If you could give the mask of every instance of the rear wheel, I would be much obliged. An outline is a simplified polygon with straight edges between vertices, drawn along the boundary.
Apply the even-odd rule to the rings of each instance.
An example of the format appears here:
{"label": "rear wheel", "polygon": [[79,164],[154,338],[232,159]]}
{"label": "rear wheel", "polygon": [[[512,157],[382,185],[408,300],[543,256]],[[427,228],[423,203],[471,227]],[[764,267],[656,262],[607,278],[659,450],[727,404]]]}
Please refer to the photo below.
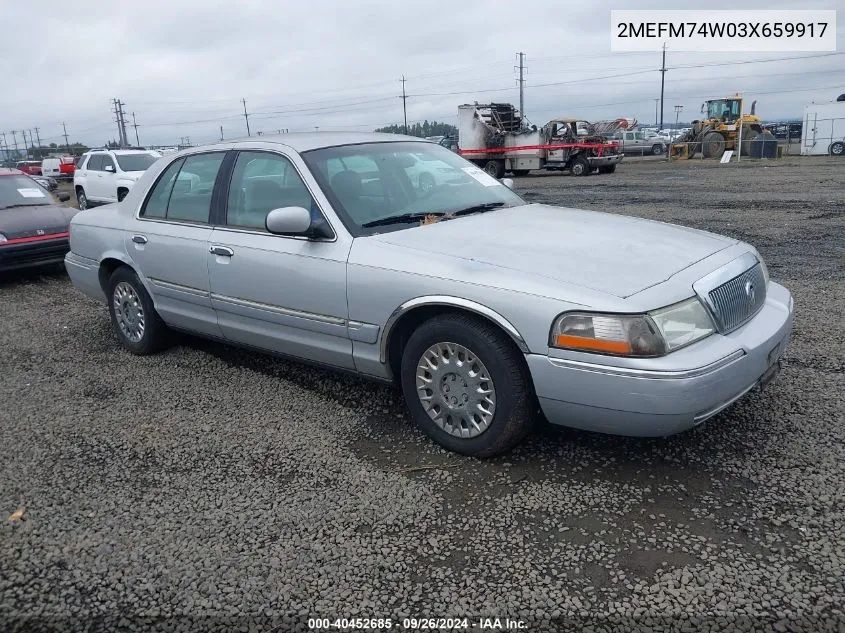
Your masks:
{"label": "rear wheel", "polygon": [[659,144],[654,144],[651,149],[651,153],[656,156],[662,155],[664,151],[663,145]]}
{"label": "rear wheel", "polygon": [[588,176],[592,172],[589,162],[585,156],[581,154],[574,158],[570,166],[570,174],[573,176]]}
{"label": "rear wheel", "polygon": [[77,205],[80,210],[84,210],[88,208],[88,202],[87,197],[82,187],[79,187],[76,189]]}
{"label": "rear wheel", "polygon": [[489,160],[483,165],[483,170],[491,176],[498,179],[504,176],[505,171],[505,167],[504,160]]}
{"label": "rear wheel", "polygon": [[845,142],[838,141],[831,144],[830,149],[830,154],[836,156],[841,156],[845,155]]}
{"label": "rear wheel", "polygon": [[437,443],[454,452],[477,457],[488,457],[507,451],[521,441],[533,424],[532,397],[529,379],[521,354],[507,337],[488,322],[474,316],[462,314],[448,314],[425,321],[411,336],[404,348],[401,365],[401,384],[406,402],[416,424]]}
{"label": "rear wheel", "polygon": [[721,156],[725,149],[725,141],[721,134],[712,130],[705,135],[702,144],[702,153],[705,158],[713,158]]}
{"label": "rear wheel", "polygon": [[156,312],[151,298],[133,270],[125,266],[121,266],[112,273],[108,286],[109,310],[113,327],[122,346],[137,355],[145,355],[153,353],[164,347],[167,341],[167,328]]}

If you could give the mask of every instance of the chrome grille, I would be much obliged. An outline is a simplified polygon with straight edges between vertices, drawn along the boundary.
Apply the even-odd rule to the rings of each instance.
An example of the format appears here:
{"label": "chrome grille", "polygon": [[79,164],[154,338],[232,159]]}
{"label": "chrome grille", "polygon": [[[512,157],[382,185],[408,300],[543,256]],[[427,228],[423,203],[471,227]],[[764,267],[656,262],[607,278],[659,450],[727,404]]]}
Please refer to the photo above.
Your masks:
{"label": "chrome grille", "polygon": [[709,292],[710,305],[719,331],[723,333],[729,332],[740,326],[754,316],[762,307],[766,298],[766,284],[762,269],[759,263],[738,276],[719,286]]}

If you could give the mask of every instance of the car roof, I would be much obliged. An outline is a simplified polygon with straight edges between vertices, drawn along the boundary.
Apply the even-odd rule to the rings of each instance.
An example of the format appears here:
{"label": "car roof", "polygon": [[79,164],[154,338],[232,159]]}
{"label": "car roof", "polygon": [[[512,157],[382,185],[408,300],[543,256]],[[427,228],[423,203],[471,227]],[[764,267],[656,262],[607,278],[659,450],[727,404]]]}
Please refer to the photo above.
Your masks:
{"label": "car roof", "polygon": [[14,168],[0,168],[0,176],[26,175],[23,172]]}
{"label": "car roof", "polygon": [[288,133],[277,135],[267,135],[246,137],[233,140],[217,145],[256,143],[274,143],[287,146],[299,152],[336,146],[369,143],[409,141],[434,144],[430,141],[417,137],[394,134],[366,132],[325,132]]}
{"label": "car roof", "polygon": [[116,155],[128,155],[144,153],[145,154],[151,153],[155,153],[157,150],[132,150],[128,149],[124,150],[116,149],[99,149],[95,150],[89,150],[88,154],[101,153],[110,153]]}

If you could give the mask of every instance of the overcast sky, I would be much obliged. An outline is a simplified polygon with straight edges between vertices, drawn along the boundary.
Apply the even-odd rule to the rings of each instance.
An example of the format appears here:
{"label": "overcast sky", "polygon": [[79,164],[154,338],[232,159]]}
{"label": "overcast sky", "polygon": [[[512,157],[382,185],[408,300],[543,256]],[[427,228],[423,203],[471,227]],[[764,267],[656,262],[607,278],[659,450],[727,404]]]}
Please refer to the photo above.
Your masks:
{"label": "overcast sky", "polygon": [[[188,0],[102,1],[6,0],[0,10],[0,127],[12,146],[10,131],[38,127],[42,141],[63,143],[61,122],[66,122],[70,140],[99,145],[117,136],[110,100],[116,97],[125,103],[130,125],[135,112],[141,144],[174,144],[188,135],[194,144],[219,139],[221,124],[226,139],[246,135],[241,98],[247,99],[251,131],[365,129],[402,121],[401,76],[406,75],[408,122],[428,119],[455,122],[457,104],[476,101],[519,101],[514,68],[517,50],[526,52],[526,115],[538,125],[555,116],[569,115],[592,120],[628,116],[653,124],[660,87],[660,53],[610,53],[610,8],[702,8],[701,2],[557,1],[429,0],[425,2],[358,0]],[[758,99],[757,113],[766,119],[800,118],[803,106],[811,101],[829,101],[845,91],[845,55],[682,69],[676,66],[813,55],[809,53],[684,53],[668,51],[664,121],[674,122],[674,105],[684,105],[681,121],[697,114],[702,99],[743,91],[747,99]],[[845,51],[845,1],[810,1],[748,0],[706,3],[718,18],[717,8],[837,9],[838,52]]]}

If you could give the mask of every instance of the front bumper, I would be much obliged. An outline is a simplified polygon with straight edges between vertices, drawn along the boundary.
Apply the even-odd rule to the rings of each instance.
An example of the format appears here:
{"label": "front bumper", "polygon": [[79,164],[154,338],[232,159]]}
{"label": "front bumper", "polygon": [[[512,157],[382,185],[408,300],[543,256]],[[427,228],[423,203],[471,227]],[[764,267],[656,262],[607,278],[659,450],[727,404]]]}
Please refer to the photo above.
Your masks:
{"label": "front bumper", "polygon": [[[655,363],[654,369],[644,365],[636,369],[533,354],[526,356],[541,408],[550,422],[587,430],[629,436],[666,436],[686,430],[703,422],[734,402],[771,375],[788,340],[794,320],[794,305],[789,290],[773,282],[769,286],[766,302],[758,314],[742,327],[726,335],[715,334],[693,345],[696,358],[706,358],[707,362],[692,367],[667,371]],[[707,359],[708,347],[719,352]],[[725,355],[725,342],[733,349]]]}
{"label": "front bumper", "polygon": [[0,271],[4,272],[61,263],[69,249],[69,242],[68,237],[51,238],[47,236],[46,238],[22,243],[16,243],[4,245],[0,242]]}
{"label": "front bumper", "polygon": [[614,165],[619,163],[622,161],[624,154],[612,154],[614,155],[592,156],[588,157],[591,166],[596,167]]}

